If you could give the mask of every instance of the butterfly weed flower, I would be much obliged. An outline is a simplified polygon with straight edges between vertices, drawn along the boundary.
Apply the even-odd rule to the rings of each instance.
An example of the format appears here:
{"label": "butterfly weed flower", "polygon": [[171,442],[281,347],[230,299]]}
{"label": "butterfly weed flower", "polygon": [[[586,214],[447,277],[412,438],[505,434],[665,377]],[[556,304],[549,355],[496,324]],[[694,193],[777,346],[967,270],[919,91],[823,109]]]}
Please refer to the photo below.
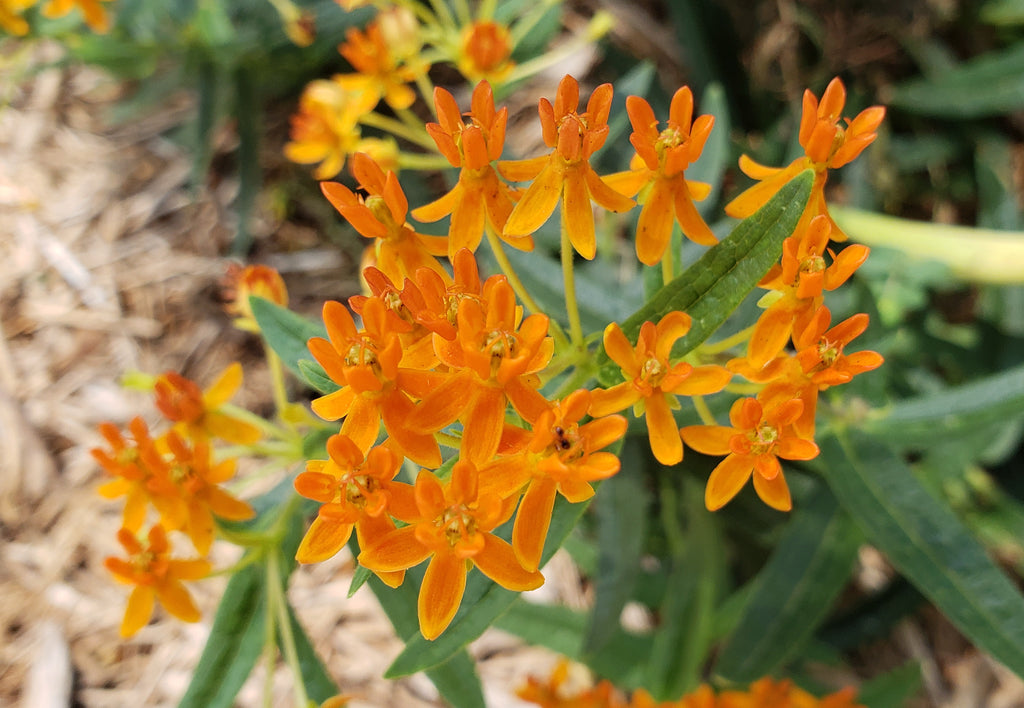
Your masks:
{"label": "butterfly weed flower", "polygon": [[792,507],[791,497],[778,458],[790,460],[808,460],[817,456],[819,449],[813,441],[801,438],[791,428],[803,411],[803,401],[793,399],[764,407],[758,398],[744,398],[736,401],[730,411],[731,426],[688,426],[681,429],[680,433],[686,445],[701,453],[711,455],[727,455],[712,472],[705,491],[705,505],[712,512],[727,504],[746,484],[753,475],[755,490],[765,503],[779,511],[789,511]]}
{"label": "butterfly weed flower", "polygon": [[358,195],[340,183],[323,182],[320,187],[328,200],[359,234],[374,241],[367,249],[364,260],[380,269],[395,283],[413,275],[418,268],[425,267],[432,269],[444,278],[449,277],[436,257],[448,254],[448,238],[419,234],[407,223],[408,201],[393,171],[386,172],[371,158],[361,152],[352,156],[350,168],[360,187],[366,192],[366,196]]}
{"label": "butterfly weed flower", "polygon": [[291,117],[291,140],[283,147],[286,158],[300,164],[320,163],[312,173],[317,180],[325,180],[333,178],[343,169],[348,155],[360,151],[364,144],[358,120],[361,115],[373,109],[376,104],[374,94],[347,88],[335,80],[318,80],[309,83],[304,89],[299,102],[299,111]]}
{"label": "butterfly weed flower", "polygon": [[[419,47],[419,41],[409,42],[410,37],[416,38],[418,27],[414,22],[411,34],[390,32],[387,23],[402,23],[401,18],[385,18],[380,16],[362,31],[351,27],[346,33],[346,41],[339,47],[339,51],[358,73],[338,76],[335,80],[346,89],[362,94],[375,105],[382,98],[391,108],[399,110],[409,108],[415,101],[416,93],[408,84],[428,69],[429,65],[417,58]],[[402,41],[394,41],[400,33]]]}
{"label": "butterfly weed flower", "polygon": [[132,531],[122,528],[118,533],[118,539],[127,554],[127,558],[109,557],[105,559],[104,565],[118,581],[134,586],[129,598],[120,630],[121,637],[129,637],[135,634],[150,620],[157,600],[172,615],[186,622],[197,622],[200,618],[200,613],[182,581],[198,580],[210,574],[211,564],[203,559],[175,559],[171,557],[171,549],[163,526],[155,525],[149,530],[145,544],[139,540]]}
{"label": "butterfly weed flower", "polygon": [[99,487],[98,492],[103,498],[112,499],[125,496],[122,526],[132,532],[138,531],[143,525],[152,494],[160,488],[159,476],[165,469],[164,459],[142,417],[134,417],[128,427],[130,437],[126,437],[113,423],[105,422],[100,424],[98,430],[105,440],[108,448],[92,448],[90,453],[107,475],[114,478]]}
{"label": "butterfly weed flower", "polygon": [[[376,446],[365,455],[347,436],[336,434],[327,440],[328,460],[309,460],[305,471],[297,476],[294,485],[298,494],[321,503],[317,516],[301,541],[295,556],[300,563],[316,563],[332,557],[346,544],[354,529],[361,549],[396,528],[389,514],[404,518],[414,514],[415,503],[411,486],[393,480],[401,468],[402,458],[385,446]],[[395,587],[403,581],[404,571],[380,575],[388,585]]]}
{"label": "butterfly weed flower", "polygon": [[841,167],[853,160],[877,137],[877,130],[885,116],[885,107],[873,106],[862,111],[852,120],[841,118],[846,99],[846,90],[841,80],[836,76],[829,84],[819,101],[809,89],[804,91],[798,143],[805,149],[805,155],[795,160],[786,168],[774,168],[760,165],[744,154],[740,160],[740,168],[745,174],[758,182],[731,201],[725,208],[726,214],[738,218],[746,218],[762,206],[789,180],[805,169],[812,169],[815,174],[810,199],[804,213],[806,220],[820,214],[829,217],[834,240],[843,241],[846,237],[829,215],[823,192],[829,170]]}
{"label": "butterfly weed flower", "polygon": [[620,411],[632,406],[635,415],[645,417],[650,445],[656,459],[664,465],[675,465],[683,459],[683,447],[671,409],[679,407],[677,395],[703,395],[721,391],[731,379],[731,372],[719,366],[694,366],[685,362],[670,363],[671,351],[676,341],[690,331],[691,317],[681,311],[672,311],[661,318],[658,323],[646,322],[641,326],[636,345],[631,345],[618,324],[612,323],[605,328],[603,342],[608,356],[621,368],[625,381],[608,389],[594,390],[590,415],[601,416]]}
{"label": "butterfly weed flower", "polygon": [[[508,110],[504,107],[496,112],[491,86],[482,80],[473,91],[471,111],[467,115],[469,122],[465,122],[452,94],[441,88],[434,89],[434,100],[439,122],[427,124],[426,129],[450,164],[461,168],[456,186],[437,200],[413,211],[412,216],[420,221],[433,222],[451,214],[448,247],[449,258],[464,247],[475,252],[487,227],[500,234],[503,230],[518,194],[500,179],[493,164],[502,154]],[[530,235],[516,237],[504,236],[507,243],[521,250],[533,250],[533,240]]]}
{"label": "butterfly weed flower", "polygon": [[634,206],[633,201],[608,185],[590,166],[589,159],[604,143],[609,133],[608,119],[613,93],[612,84],[602,84],[593,91],[583,113],[578,112],[579,85],[574,77],[567,75],[560,81],[553,105],[545,98],[540,99],[539,111],[544,143],[553,150],[549,155],[526,160],[501,162],[498,169],[504,177],[514,182],[533,180],[510,214],[503,232],[506,237],[526,236],[536,231],[561,203],[563,227],[573,248],[586,259],[593,259],[597,251],[592,201],[612,212],[626,212]]}
{"label": "butterfly weed flower", "polygon": [[198,440],[204,440],[212,437],[243,445],[255,443],[263,436],[259,428],[224,410],[224,406],[242,385],[243,371],[240,363],[234,362],[227,367],[207,390],[202,391],[196,383],[173,371],[169,371],[157,378],[154,385],[155,405],[165,418],[175,423],[175,427],[188,437]]}
{"label": "butterfly weed flower", "polygon": [[518,562],[510,544],[492,533],[496,527],[508,520],[514,508],[514,500],[503,500],[497,494],[480,491],[478,468],[467,461],[461,460],[454,464],[449,481],[444,485],[430,470],[421,470],[415,484],[416,515],[399,519],[409,524],[390,532],[370,543],[358,556],[359,563],[376,572],[395,572],[404,570],[430,559],[419,593],[418,615],[421,632],[428,640],[437,638],[454,618],[465,590],[468,569],[473,565],[502,587],[516,591],[535,589],[545,580],[539,572],[525,570]]}
{"label": "butterfly weed flower", "polygon": [[693,120],[693,96],[689,87],[682,87],[673,95],[666,127],[659,130],[659,123],[648,101],[636,96],[626,97],[626,108],[633,130],[630,140],[636,151],[635,169],[605,178],[609,183],[624,194],[631,196],[641,193],[637,200],[642,206],[637,227],[636,248],[638,259],[646,265],[655,265],[660,261],[671,239],[673,223],[678,223],[684,235],[698,244],[712,246],[718,241],[697,211],[693,201],[705,199],[710,192],[710,184],[685,180],[685,170],[700,157],[714,123],[714,116],[705,115]]}
{"label": "butterfly weed flower", "polygon": [[224,284],[225,310],[234,317],[234,326],[244,331],[259,333],[260,329],[252,310],[249,298],[256,295],[282,307],[288,307],[288,295],[285,283],[278,271],[271,267],[263,265],[249,265],[244,268],[233,262],[228,268]]}
{"label": "butterfly weed flower", "polygon": [[512,59],[513,45],[512,37],[508,27],[491,19],[479,19],[468,24],[462,29],[455,61],[457,69],[470,81],[489,81],[499,84],[507,79],[516,65]]}

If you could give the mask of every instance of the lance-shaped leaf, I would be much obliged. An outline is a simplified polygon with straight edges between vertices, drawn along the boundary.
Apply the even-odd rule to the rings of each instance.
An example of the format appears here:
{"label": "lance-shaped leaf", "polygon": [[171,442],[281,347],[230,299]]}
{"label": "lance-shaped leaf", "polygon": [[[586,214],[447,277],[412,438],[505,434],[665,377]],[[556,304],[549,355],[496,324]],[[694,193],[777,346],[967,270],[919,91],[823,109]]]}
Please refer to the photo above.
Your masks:
{"label": "lance-shaped leaf", "polygon": [[260,327],[261,334],[270,347],[290,370],[301,378],[305,378],[298,364],[300,359],[310,360],[310,355],[306,342],[312,337],[326,337],[326,329],[321,325],[310,321],[288,309],[257,296],[250,296],[250,304],[255,318]]}
{"label": "lance-shaped leaf", "polygon": [[740,620],[721,652],[715,666],[715,673],[731,682],[748,683],[771,673],[794,655],[827,615],[833,602],[847,582],[856,554],[859,536],[850,517],[842,510],[827,487],[821,487],[815,495],[795,512],[767,563],[758,575]]}
{"label": "lance-shaped leaf", "polygon": [[848,429],[826,435],[820,440],[821,456],[815,461],[840,503],[861,527],[868,541],[884,552],[894,566],[943,612],[948,619],[975,644],[1019,675],[1024,675],[1024,597],[988,556],[985,550],[947,506],[929,493],[900,458],[873,438],[857,430]]}
{"label": "lance-shaped leaf", "polygon": [[[692,317],[692,326],[688,334],[678,341],[673,350],[676,356],[681,356],[696,347],[717,330],[781,255],[783,241],[792,234],[807,203],[814,174],[808,170],[793,178],[764,206],[737,226],[730,235],[709,250],[692,266],[657,292],[649,301],[620,325],[629,341],[635,341],[644,321],[658,322],[669,311],[682,310]],[[621,372],[601,348],[594,357],[599,368],[598,379],[603,386],[610,386],[621,380]]]}

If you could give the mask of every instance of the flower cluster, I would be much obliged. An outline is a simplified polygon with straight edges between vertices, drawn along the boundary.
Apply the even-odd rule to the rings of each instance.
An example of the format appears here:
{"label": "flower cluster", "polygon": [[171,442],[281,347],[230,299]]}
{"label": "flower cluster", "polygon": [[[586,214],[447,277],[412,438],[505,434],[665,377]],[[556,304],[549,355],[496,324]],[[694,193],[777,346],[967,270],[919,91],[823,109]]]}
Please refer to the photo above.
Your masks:
{"label": "flower cluster", "polygon": [[[49,0],[42,6],[42,15],[48,18],[58,18],[69,14],[77,7],[92,31],[105,34],[109,29],[110,23],[106,11],[100,3],[112,0]],[[22,15],[25,11],[39,4],[39,0],[0,0],[0,28],[14,35],[26,35],[29,31],[29,24]]]}
{"label": "flower cluster", "polygon": [[[685,445],[705,454],[726,456],[707,482],[706,506],[718,510],[753,477],[755,490],[771,507],[786,511],[793,505],[778,459],[807,460],[819,453],[813,438],[818,392],[882,363],[874,352],[843,353],[848,342],[866,327],[867,315],[857,315],[832,328],[822,292],[840,286],[868,256],[866,247],[853,245],[837,254],[827,248],[831,225],[825,212],[803,220],[785,244],[782,260],[760,283],[773,292],[759,322],[750,330],[747,356],[721,364],[699,348],[684,360],[672,356],[673,346],[692,328],[689,314],[675,310],[641,326],[635,344],[615,322],[604,329],[603,349],[621,370],[623,382],[604,389],[580,388],[592,375],[571,281],[573,251],[590,260],[596,253],[594,206],[616,213],[634,208],[633,193],[643,205],[636,243],[638,259],[653,266],[665,257],[674,223],[692,240],[708,246],[717,241],[693,205],[709,188],[685,179],[685,169],[698,158],[714,122],[709,116],[693,117],[693,97],[685,86],[674,95],[666,128],[661,128],[646,100],[627,98],[636,154],[630,171],[601,177],[589,162],[608,136],[612,86],[597,86],[581,112],[579,82],[567,75],[559,84],[554,101],[539,100],[539,119],[549,155],[502,162],[507,110],[495,106],[491,84],[480,81],[464,114],[446,89],[432,91],[438,120],[425,128],[445,163],[460,170],[454,188],[436,201],[411,211],[396,173],[363,152],[350,156],[357,191],[332,181],[321,184],[326,197],[360,234],[373,240],[363,257],[366,294],[323,306],[327,337],[309,340],[309,350],[338,389],[312,402],[312,409],[323,419],[343,421],[325,460],[313,460],[295,484],[300,493],[323,504],[298,553],[299,561],[314,562],[335,554],[356,531],[360,563],[394,586],[403,581],[405,571],[430,558],[420,593],[419,618],[424,637],[438,637],[457,612],[470,566],[510,589],[536,588],[543,580],[539,570],[556,496],[580,503],[595,493],[591,483],[617,473],[619,458],[605,450],[626,433],[625,408],[645,419],[652,454],[666,467],[681,462]],[[538,308],[504,256],[503,244],[531,251],[534,233],[560,206],[569,334]],[[759,388],[758,396],[736,400],[727,427],[715,424],[700,397],[725,390],[737,373]],[[673,414],[682,395],[693,398],[706,424],[678,428]],[[504,273],[482,280],[474,253],[486,237]],[[406,220],[409,215],[426,222],[452,216],[447,236],[425,236]],[[395,480],[403,457],[424,468],[412,484]],[[576,385],[547,394],[543,385],[574,368]],[[512,518],[511,545],[493,532]],[[454,269],[450,274],[438,258],[447,255]],[[441,446],[458,450],[446,462]]]}
{"label": "flower cluster", "polygon": [[726,690],[717,693],[706,684],[677,700],[657,701],[643,689],[637,690],[627,699],[617,692],[610,682],[604,680],[589,688],[578,688],[568,683],[570,664],[563,660],[557,664],[546,682],[530,677],[517,693],[521,699],[545,708],[822,708],[862,708],[855,700],[855,690],[849,688],[818,698],[797,686],[788,679],[776,680],[766,677],[751,684],[748,690]]}
{"label": "flower cluster", "polygon": [[[208,574],[212,566],[206,559],[215,536],[216,519],[241,520],[253,517],[254,510],[222,487],[235,475],[236,459],[215,454],[214,441],[251,445],[261,437],[262,431],[227,403],[242,384],[242,367],[234,362],[205,392],[193,381],[175,372],[167,372],[151,381],[156,407],[169,427],[156,436],[140,416],[131,420],[126,432],[111,423],[102,423],[98,429],[107,444],[90,452],[110,479],[99,488],[100,495],[109,499],[124,498],[122,526],[117,536],[128,558],[109,557],[104,564],[117,580],[134,586],[121,627],[122,636],[132,636],[149,621],[156,599],[173,615],[185,621],[196,622],[200,615],[182,581],[200,579]],[[187,536],[198,557],[177,560],[171,556],[171,531]],[[148,524],[143,540],[139,535]]]}

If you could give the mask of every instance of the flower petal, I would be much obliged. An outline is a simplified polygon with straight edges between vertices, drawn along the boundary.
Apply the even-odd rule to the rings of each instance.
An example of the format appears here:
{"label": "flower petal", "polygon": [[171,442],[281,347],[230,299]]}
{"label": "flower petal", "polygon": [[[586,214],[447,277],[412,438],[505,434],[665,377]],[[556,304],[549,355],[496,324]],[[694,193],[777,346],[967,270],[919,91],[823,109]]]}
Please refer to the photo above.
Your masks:
{"label": "flower petal", "polygon": [[750,477],[754,466],[752,458],[729,454],[715,469],[709,478],[705,493],[705,504],[708,510],[714,511],[722,507],[740,491]]}
{"label": "flower petal", "polygon": [[550,522],[557,489],[556,483],[548,478],[536,478],[530,484],[520,503],[513,530],[512,543],[516,557],[524,569],[535,572],[539,566]]}
{"label": "flower petal", "polygon": [[769,506],[780,511],[787,512],[792,509],[792,502],[789,490],[783,474],[779,473],[771,481],[760,475],[754,475],[754,487],[759,497]]}
{"label": "flower petal", "polygon": [[341,523],[334,519],[317,516],[303,538],[297,551],[295,557],[298,562],[306,564],[320,562],[334,556],[347,542],[354,527],[353,523]]}
{"label": "flower petal", "polygon": [[531,572],[524,569],[519,563],[511,545],[502,539],[492,534],[484,534],[484,548],[473,557],[473,562],[486,576],[506,589],[520,592],[535,589],[541,586],[544,581],[543,575],[536,571]]}
{"label": "flower petal", "polygon": [[458,610],[466,586],[466,562],[453,554],[443,554],[434,556],[427,568],[418,598],[418,614],[421,632],[426,639],[432,640],[438,637],[451,622]]}

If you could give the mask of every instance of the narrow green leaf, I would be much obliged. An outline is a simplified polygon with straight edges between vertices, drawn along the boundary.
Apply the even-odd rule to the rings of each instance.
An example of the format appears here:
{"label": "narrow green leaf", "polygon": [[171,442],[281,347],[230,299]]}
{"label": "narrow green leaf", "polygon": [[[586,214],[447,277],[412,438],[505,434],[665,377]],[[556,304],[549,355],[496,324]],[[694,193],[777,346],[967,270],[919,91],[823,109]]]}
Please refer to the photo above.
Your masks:
{"label": "narrow green leaf", "polygon": [[[479,636],[517,599],[518,593],[503,588],[479,573],[473,573],[470,577],[460,610],[450,625],[440,637],[430,642],[418,633],[408,640],[405,648],[384,674],[385,678],[397,678],[439,665]],[[588,503],[570,504],[559,495],[556,502],[541,565],[545,563],[561,545],[587,507]]]}
{"label": "narrow green leaf", "polygon": [[340,389],[340,385],[333,381],[326,373],[321,365],[317,362],[307,359],[298,359],[297,366],[300,377],[304,380],[315,390],[323,394],[329,394]]}
{"label": "narrow green leaf", "polygon": [[361,565],[357,565],[348,591],[347,596],[351,597],[373,576],[373,572]]}
{"label": "narrow green leaf", "polygon": [[595,501],[599,555],[595,586],[595,601],[585,641],[585,653],[590,654],[598,652],[613,638],[620,625],[620,616],[640,573],[640,561],[646,534],[646,519],[651,496],[644,482],[642,465],[645,459],[637,445],[626,441],[621,457],[622,467],[619,473],[602,484],[603,492]]}
{"label": "narrow green leaf", "polygon": [[847,582],[857,551],[859,536],[850,518],[840,507],[827,487],[823,486],[795,512],[768,561],[757,577],[740,621],[723,648],[715,665],[715,673],[729,681],[746,683],[771,673],[794,655],[827,615],[834,601]]}
{"label": "narrow green leaf", "polygon": [[[311,643],[307,634],[295,615],[290,605],[288,609],[292,633],[295,641],[295,648],[298,656],[302,682],[310,699],[320,703],[339,693],[339,689],[331,678]],[[278,645],[282,652],[284,651],[281,641],[281,636],[278,632]]]}
{"label": "narrow green leaf", "polygon": [[[621,324],[622,329],[628,339],[634,342],[644,321],[656,322],[671,310],[687,311],[693,322],[690,332],[678,341],[673,351],[680,356],[690,351],[708,338],[729,316],[780,256],[783,241],[792,234],[809,198],[814,173],[808,170],[791,180],[763,207],[736,227],[731,234],[705,253],[696,263],[654,295],[649,301]],[[600,370],[598,378],[602,385],[609,386],[622,379],[620,372],[601,347],[595,357]]]}
{"label": "narrow green leaf", "polygon": [[921,667],[915,662],[909,662],[903,666],[864,683],[858,692],[856,703],[872,708],[903,708],[920,691],[922,684]]}
{"label": "narrow green leaf", "polygon": [[976,118],[1009,114],[1024,107],[1024,44],[1018,42],[1003,50],[990,52],[967,61],[951,70],[929,78],[913,80],[896,87],[889,102],[893,106],[908,112],[944,118]]}
{"label": "narrow green leaf", "polygon": [[[427,669],[426,673],[440,693],[454,708],[486,708],[482,687],[474,665],[465,649],[460,649],[449,656],[447,661]],[[408,642],[410,637],[422,638],[418,630],[417,601],[418,587],[423,575],[418,569],[411,569],[407,574],[405,582],[397,588],[390,588],[374,575],[369,580],[369,585],[399,636]]]}
{"label": "narrow green leaf", "polygon": [[[722,582],[722,558],[724,554],[720,530],[713,515],[704,508],[702,484],[692,477],[686,477],[684,485],[687,528],[684,548],[670,559],[671,569],[664,598],[659,609],[661,623],[654,635],[650,653],[647,658],[645,685],[657,700],[673,700],[696,688],[714,629],[715,607]],[[663,487],[661,497],[662,504],[671,504]],[[678,516],[674,508],[671,513]]]}
{"label": "narrow green leaf", "polygon": [[265,605],[266,601],[265,574],[262,566],[255,564],[246,567],[233,575],[227,586],[218,608],[212,629],[187,691],[179,703],[179,708],[232,708],[235,697],[252,670],[261,653],[266,617]]}
{"label": "narrow green leaf", "polygon": [[881,417],[869,419],[861,427],[865,432],[903,448],[930,444],[937,439],[947,439],[972,432],[991,424],[1006,421],[1024,412],[1024,364],[996,374],[933,394],[900,402],[883,411]]}
{"label": "narrow green leaf", "polygon": [[234,113],[239,141],[237,151],[239,189],[235,204],[235,209],[238,221],[236,233],[231,246],[232,254],[239,257],[247,256],[252,246],[252,235],[249,222],[262,182],[262,170],[259,160],[260,145],[262,138],[262,115],[263,109],[260,78],[252,67],[242,65],[237,67],[234,74],[235,94],[235,108]]}
{"label": "narrow green leaf", "polygon": [[306,342],[312,337],[326,337],[326,332],[322,325],[316,324],[289,310],[263,298],[251,295],[250,304],[255,318],[260,327],[261,333],[267,343],[289,369],[298,376],[304,378],[298,363],[300,359],[308,360],[310,356]]}
{"label": "narrow green leaf", "polygon": [[869,541],[885,553],[894,566],[943,612],[950,621],[974,643],[1017,674],[1024,675],[1024,597],[990,559],[984,549],[946,505],[931,495],[902,460],[874,439],[857,429],[826,434],[820,441],[821,457],[815,461],[841,504],[861,527]]}

